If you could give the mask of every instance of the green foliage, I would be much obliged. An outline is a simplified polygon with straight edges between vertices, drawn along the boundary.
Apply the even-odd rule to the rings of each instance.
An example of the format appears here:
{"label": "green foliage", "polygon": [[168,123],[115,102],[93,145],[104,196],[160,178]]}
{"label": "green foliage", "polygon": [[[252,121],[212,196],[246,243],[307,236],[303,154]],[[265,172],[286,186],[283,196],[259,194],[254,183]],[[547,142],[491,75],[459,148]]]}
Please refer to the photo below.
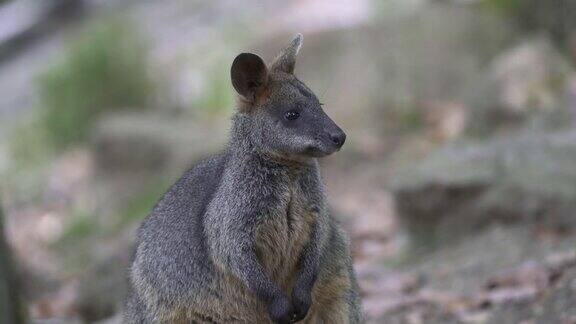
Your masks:
{"label": "green foliage", "polygon": [[48,159],[52,157],[52,153],[48,146],[47,139],[49,135],[45,127],[43,127],[42,120],[36,115],[29,119],[17,124],[11,131],[8,144],[11,156],[12,164],[27,168],[33,168],[43,166]]}
{"label": "green foliage", "polygon": [[97,233],[101,230],[101,228],[94,218],[94,216],[83,212],[77,212],[73,214],[72,219],[66,228],[64,232],[58,241],[57,245],[75,246],[80,240],[88,238]]}
{"label": "green foliage", "polygon": [[97,115],[106,110],[128,108],[141,108],[145,106],[152,89],[151,82],[146,69],[146,50],[141,40],[124,20],[105,20],[93,24],[80,34],[77,39],[69,44],[62,62],[54,66],[39,77],[40,108],[43,112],[43,121],[51,141],[57,147],[62,147],[85,139],[91,124]]}

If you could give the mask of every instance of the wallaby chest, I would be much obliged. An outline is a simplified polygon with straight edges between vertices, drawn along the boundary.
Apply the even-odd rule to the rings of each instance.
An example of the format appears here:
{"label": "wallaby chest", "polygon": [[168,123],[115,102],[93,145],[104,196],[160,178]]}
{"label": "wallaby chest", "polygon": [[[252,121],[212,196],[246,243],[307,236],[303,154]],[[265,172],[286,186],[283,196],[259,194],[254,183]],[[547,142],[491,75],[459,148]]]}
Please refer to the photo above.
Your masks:
{"label": "wallaby chest", "polygon": [[291,275],[296,267],[303,248],[308,243],[313,225],[316,219],[315,210],[310,201],[307,194],[297,180],[292,180],[278,192],[280,204],[272,209],[269,214],[264,216],[256,229],[256,252],[267,273],[279,283],[290,287]]}

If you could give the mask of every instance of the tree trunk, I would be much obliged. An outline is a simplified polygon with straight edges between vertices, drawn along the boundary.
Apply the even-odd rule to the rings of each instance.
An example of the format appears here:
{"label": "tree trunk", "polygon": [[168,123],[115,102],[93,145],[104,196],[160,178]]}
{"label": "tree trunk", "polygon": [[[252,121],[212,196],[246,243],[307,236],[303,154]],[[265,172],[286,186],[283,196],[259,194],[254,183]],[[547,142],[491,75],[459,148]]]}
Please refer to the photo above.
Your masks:
{"label": "tree trunk", "polygon": [[9,249],[6,241],[3,224],[3,213],[0,207],[0,323],[12,323],[16,324],[25,323],[24,308],[19,295],[17,292],[17,282]]}

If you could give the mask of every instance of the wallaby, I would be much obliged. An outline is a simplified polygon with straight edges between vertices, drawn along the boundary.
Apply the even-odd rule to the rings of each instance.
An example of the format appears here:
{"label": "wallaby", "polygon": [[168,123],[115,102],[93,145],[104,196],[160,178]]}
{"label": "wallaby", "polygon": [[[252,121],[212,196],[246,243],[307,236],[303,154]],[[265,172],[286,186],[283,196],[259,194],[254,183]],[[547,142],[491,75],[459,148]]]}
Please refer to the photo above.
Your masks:
{"label": "wallaby", "polygon": [[345,134],[324,112],[319,101],[312,91],[294,76],[295,59],[303,40],[299,34],[268,66],[257,54],[243,53],[236,57],[231,68],[232,85],[239,95],[228,145],[224,152],[204,160],[188,171],[174,184],[157,204],[138,230],[135,255],[129,274],[130,287],[125,307],[124,321],[128,323],[296,323],[358,323],[362,320],[357,284],[352,268],[348,239],[328,210],[316,158],[324,157],[339,150],[345,141]]}

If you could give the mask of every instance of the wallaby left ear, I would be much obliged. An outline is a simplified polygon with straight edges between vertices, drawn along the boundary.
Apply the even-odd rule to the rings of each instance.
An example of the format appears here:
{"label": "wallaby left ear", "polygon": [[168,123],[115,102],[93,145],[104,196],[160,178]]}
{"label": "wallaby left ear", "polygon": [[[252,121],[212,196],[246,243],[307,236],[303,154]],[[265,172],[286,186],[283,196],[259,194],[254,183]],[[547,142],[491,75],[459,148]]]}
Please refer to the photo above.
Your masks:
{"label": "wallaby left ear", "polygon": [[270,66],[271,66],[270,70],[275,71],[281,71],[286,73],[293,74],[295,66],[296,57],[302,45],[303,38],[302,34],[297,34],[295,38],[291,41],[289,45],[280,52],[273,61]]}
{"label": "wallaby left ear", "polygon": [[250,53],[241,53],[234,59],[231,69],[231,78],[232,84],[237,93],[250,102],[254,102],[259,91],[260,91],[266,86],[268,79],[268,71],[265,63],[258,55]]}

